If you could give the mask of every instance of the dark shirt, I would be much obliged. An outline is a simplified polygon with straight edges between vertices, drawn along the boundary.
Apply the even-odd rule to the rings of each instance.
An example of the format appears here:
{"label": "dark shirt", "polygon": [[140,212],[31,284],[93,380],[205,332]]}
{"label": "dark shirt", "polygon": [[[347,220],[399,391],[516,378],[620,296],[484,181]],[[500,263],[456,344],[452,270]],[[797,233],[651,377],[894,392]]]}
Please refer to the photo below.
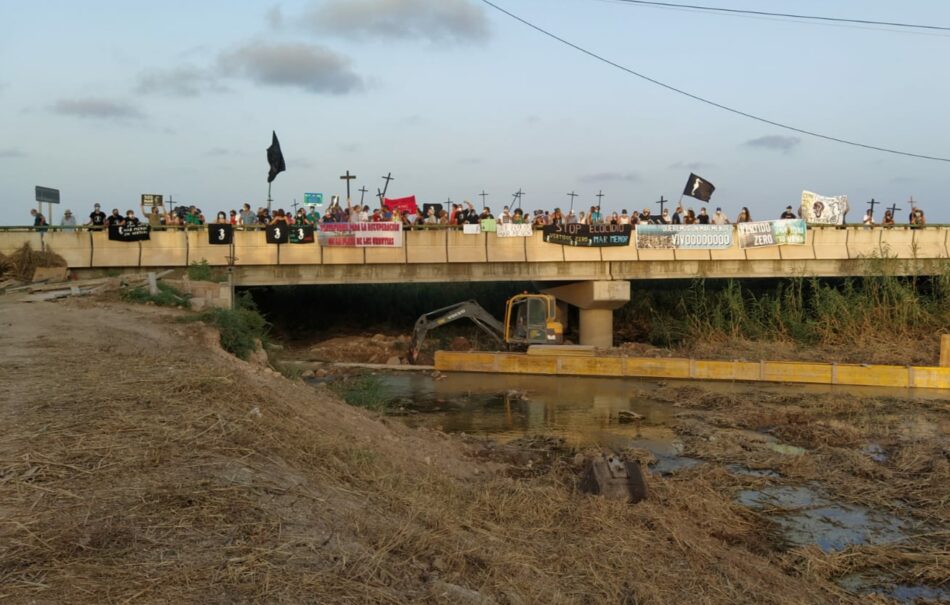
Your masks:
{"label": "dark shirt", "polygon": [[681,216],[679,212],[674,212],[673,216],[672,217],[672,224],[682,224],[682,221]]}
{"label": "dark shirt", "polygon": [[701,214],[696,217],[698,224],[710,224],[710,218],[708,214],[705,215]]}
{"label": "dark shirt", "polygon": [[780,218],[783,219],[797,219],[796,215],[792,212],[787,210],[781,214]]}
{"label": "dark shirt", "polygon": [[101,211],[94,211],[89,215],[90,221],[93,226],[100,226],[104,225],[106,218],[106,214]]}
{"label": "dark shirt", "polygon": [[116,226],[120,224],[124,220],[122,216],[116,215],[108,215],[105,220],[105,224],[109,226]]}
{"label": "dark shirt", "polygon": [[46,231],[48,224],[45,217],[42,213],[37,213],[34,218],[34,227],[39,231]]}

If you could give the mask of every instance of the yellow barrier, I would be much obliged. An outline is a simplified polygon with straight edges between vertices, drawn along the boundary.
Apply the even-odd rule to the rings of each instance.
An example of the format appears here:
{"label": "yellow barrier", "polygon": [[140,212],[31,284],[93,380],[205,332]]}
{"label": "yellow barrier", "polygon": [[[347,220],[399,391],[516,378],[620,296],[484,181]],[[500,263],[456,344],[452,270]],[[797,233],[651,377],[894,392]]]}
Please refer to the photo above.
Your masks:
{"label": "yellow barrier", "polygon": [[435,357],[435,368],[440,371],[556,375],[566,376],[659,378],[840,385],[906,388],[950,389],[950,367],[924,367],[763,361],[759,362],[630,357],[580,357],[560,356],[555,353],[547,356],[515,353],[459,352],[437,351]]}

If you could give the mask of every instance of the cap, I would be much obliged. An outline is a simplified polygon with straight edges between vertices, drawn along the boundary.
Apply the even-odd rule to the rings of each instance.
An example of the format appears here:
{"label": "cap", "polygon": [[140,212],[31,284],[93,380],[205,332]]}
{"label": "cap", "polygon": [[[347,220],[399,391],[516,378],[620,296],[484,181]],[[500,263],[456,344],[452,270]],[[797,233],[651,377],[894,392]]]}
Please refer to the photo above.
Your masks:
{"label": "cap", "polygon": [[94,206],[94,208],[100,208],[100,203],[95,203]]}
{"label": "cap", "polygon": [[71,210],[68,209],[64,211],[64,214],[71,214]]}
{"label": "cap", "polygon": [[721,207],[717,207],[716,210],[717,212],[721,212]]}
{"label": "cap", "polygon": [[788,210],[792,210],[792,206],[790,205],[785,208]]}

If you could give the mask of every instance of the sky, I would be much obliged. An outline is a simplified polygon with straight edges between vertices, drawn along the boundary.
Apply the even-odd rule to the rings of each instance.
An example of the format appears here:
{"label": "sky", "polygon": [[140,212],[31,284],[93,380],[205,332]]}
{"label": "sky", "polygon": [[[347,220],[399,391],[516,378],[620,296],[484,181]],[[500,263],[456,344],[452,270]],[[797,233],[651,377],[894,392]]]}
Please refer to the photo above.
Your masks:
{"label": "sky", "polygon": [[[851,198],[850,222],[859,222],[870,198],[907,210],[911,195],[930,221],[950,223],[950,163],[904,157],[830,142],[743,118],[658,87],[538,33],[479,0],[287,0],[279,2],[220,0],[147,2],[136,0],[0,0],[5,26],[0,42],[0,225],[28,224],[36,185],[61,189],[62,204],[52,210],[56,224],[66,207],[85,217],[97,200],[106,208],[137,209],[141,193],[156,193],[212,211],[267,204],[267,149],[276,130],[288,167],[272,184],[273,207],[288,207],[307,193],[345,194],[344,172],[357,175],[352,188],[367,187],[367,203],[390,172],[389,197],[416,195],[419,203],[483,199],[497,213],[521,189],[525,209],[569,207],[568,192],[577,192],[575,210],[590,207],[601,191],[604,211],[652,207],[659,198],[678,200],[691,171],[716,184],[709,210],[720,205],[732,218],[746,205],[754,219],[775,218],[789,204],[796,206],[803,190]],[[950,32],[911,32],[879,27],[840,26],[647,7],[611,0],[493,0],[496,4],[551,32],[627,68],[729,107],[834,137],[926,155],[950,157],[949,78],[945,78]],[[950,2],[937,0],[703,0],[710,6],[950,26]],[[698,209],[706,204],[686,197],[684,205]]]}

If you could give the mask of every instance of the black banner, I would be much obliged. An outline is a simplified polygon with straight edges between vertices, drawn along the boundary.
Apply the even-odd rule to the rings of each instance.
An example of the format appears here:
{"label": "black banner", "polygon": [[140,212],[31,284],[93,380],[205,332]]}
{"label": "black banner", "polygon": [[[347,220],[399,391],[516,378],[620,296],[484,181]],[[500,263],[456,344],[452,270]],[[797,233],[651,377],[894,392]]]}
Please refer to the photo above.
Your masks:
{"label": "black banner", "polygon": [[209,244],[214,245],[230,245],[233,241],[233,226],[230,224],[207,224],[208,232]]}
{"label": "black banner", "polygon": [[140,224],[114,225],[110,225],[108,229],[108,234],[109,240],[116,241],[137,241],[150,240],[150,227],[148,223],[139,223]]}
{"label": "black banner", "polygon": [[292,227],[283,223],[279,223],[274,225],[268,225],[265,230],[266,234],[266,242],[269,244],[283,244],[288,243],[289,239],[290,231]]}
{"label": "black banner", "polygon": [[314,234],[314,227],[311,225],[295,225],[290,227],[289,242],[295,244],[314,243],[315,239]]}
{"label": "black banner", "polygon": [[600,224],[590,225],[574,223],[562,225],[551,225],[542,227],[544,242],[577,247],[594,247],[627,246],[630,242],[632,231],[632,225],[622,225]]}

